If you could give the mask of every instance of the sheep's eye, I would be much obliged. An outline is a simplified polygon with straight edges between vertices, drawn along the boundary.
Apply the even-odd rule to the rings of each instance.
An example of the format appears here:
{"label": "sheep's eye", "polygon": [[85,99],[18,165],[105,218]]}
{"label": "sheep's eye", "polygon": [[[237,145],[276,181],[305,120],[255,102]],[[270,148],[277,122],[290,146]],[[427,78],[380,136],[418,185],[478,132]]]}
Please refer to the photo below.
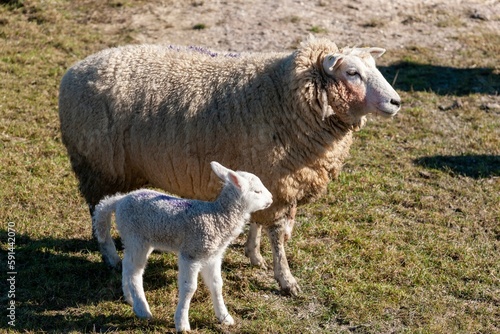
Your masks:
{"label": "sheep's eye", "polygon": [[260,190],[254,190],[255,193],[260,194],[263,192]]}
{"label": "sheep's eye", "polygon": [[346,73],[350,76],[355,76],[360,74],[356,71],[354,70],[347,70]]}

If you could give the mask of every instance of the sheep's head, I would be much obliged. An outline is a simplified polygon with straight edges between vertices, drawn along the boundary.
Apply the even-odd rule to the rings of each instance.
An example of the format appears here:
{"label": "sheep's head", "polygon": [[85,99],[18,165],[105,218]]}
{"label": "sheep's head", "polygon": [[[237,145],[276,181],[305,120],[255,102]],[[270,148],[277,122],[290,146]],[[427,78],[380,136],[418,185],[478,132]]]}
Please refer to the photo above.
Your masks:
{"label": "sheep's head", "polygon": [[[386,50],[374,47],[370,48],[344,48],[337,53],[325,55],[322,61],[322,68],[326,81],[326,92],[323,93],[325,102],[322,107],[323,111],[323,119],[336,113],[339,118],[351,124],[362,122],[366,114],[373,113],[385,116],[393,116],[399,111],[401,102],[400,96],[385,79],[375,65],[375,59],[381,56]],[[339,104],[343,105],[340,109]]]}

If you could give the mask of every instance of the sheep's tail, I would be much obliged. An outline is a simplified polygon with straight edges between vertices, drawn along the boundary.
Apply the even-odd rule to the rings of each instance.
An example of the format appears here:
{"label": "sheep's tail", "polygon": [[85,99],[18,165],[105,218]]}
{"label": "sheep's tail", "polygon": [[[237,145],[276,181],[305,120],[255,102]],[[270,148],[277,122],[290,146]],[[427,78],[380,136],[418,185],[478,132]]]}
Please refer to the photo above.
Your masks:
{"label": "sheep's tail", "polygon": [[121,260],[118,254],[113,240],[111,236],[111,214],[116,211],[117,204],[125,195],[119,195],[106,197],[99,202],[95,209],[93,217],[93,228],[99,244],[102,255],[103,261],[110,266],[119,270],[120,266]]}

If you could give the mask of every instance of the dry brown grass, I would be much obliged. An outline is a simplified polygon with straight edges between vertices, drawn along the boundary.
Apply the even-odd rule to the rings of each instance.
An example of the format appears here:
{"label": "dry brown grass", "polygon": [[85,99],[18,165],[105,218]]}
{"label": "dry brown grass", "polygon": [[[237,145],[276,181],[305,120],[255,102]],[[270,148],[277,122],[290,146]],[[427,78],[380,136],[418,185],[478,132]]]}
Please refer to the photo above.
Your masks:
{"label": "dry brown grass", "polygon": [[[302,285],[303,293],[298,299],[281,296],[270,272],[250,267],[243,253],[244,235],[228,250],[223,266],[226,301],[238,324],[233,329],[216,325],[208,292],[201,283],[193,301],[190,319],[197,332],[288,333],[389,333],[492,333],[500,331],[500,251],[500,115],[498,94],[500,82],[496,57],[500,52],[499,35],[485,29],[456,37],[466,46],[462,53],[447,57],[415,42],[415,47],[391,51],[382,62],[382,69],[390,81],[397,75],[396,87],[403,97],[404,108],[394,120],[372,118],[366,128],[357,134],[351,157],[338,181],[331,184],[327,195],[317,202],[300,208],[297,229],[287,248],[291,269]],[[61,76],[72,63],[102,48],[127,43],[134,38],[134,30],[100,30],[100,23],[118,16],[124,8],[142,5],[129,2],[99,2],[88,0],[79,2],[54,1],[50,2],[20,1],[0,5],[0,214],[2,225],[2,260],[8,250],[6,222],[14,222],[16,231],[16,328],[9,327],[4,316],[0,326],[13,332],[172,332],[177,290],[175,257],[168,254],[153,254],[145,275],[146,294],[156,319],[148,323],[137,319],[121,298],[120,275],[105,268],[91,236],[90,220],[60,139],[57,112],[57,92]],[[270,246],[264,242],[264,255],[271,264]],[[3,268],[1,285],[4,292],[7,269]],[[4,309],[9,299],[2,293],[1,304]]]}

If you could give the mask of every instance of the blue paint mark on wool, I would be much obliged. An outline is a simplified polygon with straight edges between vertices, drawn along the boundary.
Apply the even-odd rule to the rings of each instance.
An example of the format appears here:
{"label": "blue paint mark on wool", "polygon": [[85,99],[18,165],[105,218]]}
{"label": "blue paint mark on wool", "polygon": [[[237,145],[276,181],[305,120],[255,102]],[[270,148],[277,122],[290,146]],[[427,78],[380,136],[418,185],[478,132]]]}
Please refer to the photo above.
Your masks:
{"label": "blue paint mark on wool", "polygon": [[151,200],[152,201],[163,201],[168,202],[169,205],[176,208],[186,209],[190,207],[191,207],[191,203],[188,201],[184,199],[156,193],[148,192],[140,192],[135,195],[139,198]]}
{"label": "blue paint mark on wool", "polygon": [[189,46],[188,49],[199,53],[208,55],[211,57],[217,57],[218,55],[218,53],[211,51],[203,47],[197,46]]}
{"label": "blue paint mark on wool", "polygon": [[191,45],[191,46],[186,47],[186,48],[173,45],[168,45],[168,48],[175,51],[180,52],[185,49],[212,57],[213,58],[220,56],[232,58],[236,58],[240,57],[240,53],[224,53],[220,54],[216,52],[210,50],[204,47]]}
{"label": "blue paint mark on wool", "polygon": [[189,201],[179,198],[169,196],[165,195],[159,195],[154,198],[155,199],[165,201],[166,201],[172,206],[178,208],[182,208],[186,209],[190,207],[191,207],[191,203]]}

